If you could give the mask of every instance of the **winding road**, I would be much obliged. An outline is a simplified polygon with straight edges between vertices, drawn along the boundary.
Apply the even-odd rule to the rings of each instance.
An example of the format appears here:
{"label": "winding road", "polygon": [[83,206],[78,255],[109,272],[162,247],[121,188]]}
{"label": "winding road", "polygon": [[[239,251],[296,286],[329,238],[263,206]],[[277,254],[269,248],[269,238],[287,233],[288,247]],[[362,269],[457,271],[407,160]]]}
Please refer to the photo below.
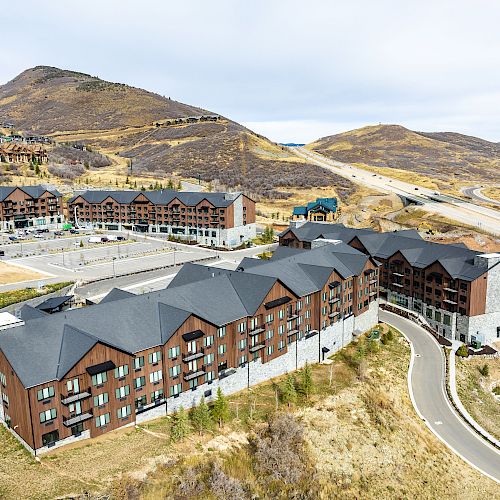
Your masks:
{"label": "winding road", "polygon": [[470,428],[455,411],[449,402],[445,389],[445,360],[443,350],[432,336],[422,328],[409,320],[400,317],[392,313],[380,310],[380,320],[396,328],[406,336],[412,345],[412,353],[408,383],[411,399],[416,411],[430,429],[441,441],[470,465],[483,474],[500,483],[500,452],[474,432]]}
{"label": "winding road", "polygon": [[473,199],[478,199],[476,200],[500,206],[500,202],[496,200],[489,198],[480,191],[484,188],[478,187],[467,187],[469,188],[465,188],[461,191],[467,196],[468,196]]}

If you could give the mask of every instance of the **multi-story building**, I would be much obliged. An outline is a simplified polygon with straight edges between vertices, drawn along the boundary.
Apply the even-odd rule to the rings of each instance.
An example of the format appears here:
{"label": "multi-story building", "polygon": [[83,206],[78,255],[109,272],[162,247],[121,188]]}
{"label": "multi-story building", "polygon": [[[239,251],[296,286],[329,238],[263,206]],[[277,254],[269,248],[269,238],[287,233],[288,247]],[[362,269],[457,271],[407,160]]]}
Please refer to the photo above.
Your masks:
{"label": "multi-story building", "polygon": [[64,217],[62,207],[62,195],[57,190],[40,185],[36,186],[0,186],[0,229],[6,230],[11,229],[31,227],[45,228],[50,227],[55,227],[64,221]]}
{"label": "multi-story building", "polygon": [[355,229],[336,224],[295,223],[280,235],[280,245],[298,248],[310,248],[317,239],[338,239],[371,256],[383,264],[380,277],[380,294],[390,302],[420,313],[440,335],[472,344],[478,342],[489,344],[500,340],[500,253],[483,254],[469,249],[462,244],[441,244],[423,240],[415,230],[406,230],[380,234],[370,229]]}
{"label": "multi-story building", "polygon": [[338,241],[307,251],[280,248],[269,262],[245,258],[236,272],[192,264],[185,265],[167,289],[139,296],[113,290],[100,304],[48,315],[25,305],[21,311],[22,324],[5,329],[0,336],[0,419],[28,449],[38,452],[176,411],[181,405],[188,408],[198,403],[202,396],[210,400],[218,388],[229,394],[303,366],[307,362],[318,362],[378,322],[378,264],[370,257]]}
{"label": "multi-story building", "polygon": [[0,161],[10,163],[36,163],[40,164],[48,162],[48,156],[47,151],[44,146],[13,142],[5,142],[0,144]]}
{"label": "multi-story building", "polygon": [[92,225],[98,228],[112,230],[130,230],[154,233],[165,233],[181,239],[218,247],[235,247],[256,236],[255,213],[255,202],[242,193],[223,193],[179,192],[172,190],[157,190],[153,191],[86,191],[71,198],[68,203],[69,219],[77,225]]}

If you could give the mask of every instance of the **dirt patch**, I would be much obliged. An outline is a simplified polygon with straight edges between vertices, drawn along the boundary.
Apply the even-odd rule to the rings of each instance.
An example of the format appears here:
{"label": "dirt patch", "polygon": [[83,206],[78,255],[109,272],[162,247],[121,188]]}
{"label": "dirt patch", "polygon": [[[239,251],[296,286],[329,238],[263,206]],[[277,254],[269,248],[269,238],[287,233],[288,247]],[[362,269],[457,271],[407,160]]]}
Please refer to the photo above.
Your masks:
{"label": "dirt patch", "polygon": [[0,262],[0,284],[8,284],[21,282],[31,280],[35,280],[39,279],[46,278],[46,275],[18,266],[10,264],[4,262]]}

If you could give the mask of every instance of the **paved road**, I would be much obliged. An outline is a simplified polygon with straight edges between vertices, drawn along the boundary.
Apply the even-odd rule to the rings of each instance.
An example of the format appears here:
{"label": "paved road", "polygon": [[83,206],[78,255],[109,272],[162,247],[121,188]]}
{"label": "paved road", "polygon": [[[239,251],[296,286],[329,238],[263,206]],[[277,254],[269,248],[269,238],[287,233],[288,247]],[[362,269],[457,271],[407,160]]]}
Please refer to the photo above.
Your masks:
{"label": "paved road", "polygon": [[462,191],[465,195],[483,202],[493,204],[499,206],[500,206],[500,202],[496,200],[487,197],[480,191],[484,188],[478,187],[467,187],[469,188],[464,188]]}
{"label": "paved road", "polygon": [[405,182],[376,174],[354,166],[332,160],[324,156],[301,147],[290,147],[289,149],[300,157],[342,176],[348,178],[353,182],[365,185],[385,193],[391,192],[403,196],[408,195],[420,197],[424,203],[419,207],[425,210],[465,224],[475,226],[491,234],[500,235],[500,211],[465,201],[449,198],[444,202],[438,202],[429,198],[436,195],[434,191]]}
{"label": "paved road", "polygon": [[404,333],[413,344],[415,357],[410,382],[413,395],[413,402],[417,411],[435,435],[457,454],[471,465],[494,480],[500,483],[500,452],[490,445],[469,428],[455,412],[449,403],[445,391],[445,361],[442,349],[430,334],[420,327],[408,320],[391,313],[380,310],[380,320],[391,325]]}

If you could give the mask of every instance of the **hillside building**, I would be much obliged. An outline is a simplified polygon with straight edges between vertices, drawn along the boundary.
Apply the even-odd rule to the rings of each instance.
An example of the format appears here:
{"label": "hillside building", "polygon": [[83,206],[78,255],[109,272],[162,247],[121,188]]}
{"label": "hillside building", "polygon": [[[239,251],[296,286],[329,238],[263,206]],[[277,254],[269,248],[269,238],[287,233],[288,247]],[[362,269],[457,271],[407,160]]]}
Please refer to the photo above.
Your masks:
{"label": "hillside building", "polygon": [[89,191],[73,196],[68,202],[69,220],[78,226],[91,225],[99,229],[114,230],[128,230],[151,233],[163,233],[182,239],[216,247],[236,247],[256,236],[255,211],[255,202],[242,193],[222,193],[180,192],[172,190],[157,190],[153,191]]}
{"label": "hillside building", "polygon": [[2,142],[0,145],[0,162],[13,163],[35,163],[42,164],[48,162],[48,156],[47,151],[43,146],[16,142]]}
{"label": "hillside building", "polygon": [[29,450],[41,453],[51,448],[138,423],[198,404],[202,396],[210,401],[220,387],[225,394],[233,393],[303,366],[307,362],[317,362],[332,354],[378,322],[378,264],[370,257],[338,241],[308,251],[280,248],[270,261],[244,258],[237,272],[186,263],[167,289],[138,296],[114,290],[97,305],[50,314],[24,306],[20,312],[22,323],[2,331],[0,338],[0,419]]}
{"label": "hillside building", "polygon": [[315,202],[310,202],[305,206],[298,206],[294,207],[292,215],[292,220],[320,222],[333,222],[337,216],[337,198],[317,198]]}
{"label": "hillside building", "polygon": [[62,195],[56,189],[39,186],[0,186],[0,229],[7,230],[32,227],[39,228],[56,228],[60,224],[64,222],[64,218],[62,204]]}
{"label": "hillside building", "polygon": [[500,253],[484,254],[469,249],[462,244],[441,244],[423,240],[417,231],[409,230],[381,233],[368,229],[347,228],[341,224],[294,223],[279,236],[280,245],[292,248],[311,248],[317,240],[338,239],[372,257],[382,264],[380,279],[380,295],[388,301],[417,312],[442,336],[471,344],[490,344],[500,340]]}

